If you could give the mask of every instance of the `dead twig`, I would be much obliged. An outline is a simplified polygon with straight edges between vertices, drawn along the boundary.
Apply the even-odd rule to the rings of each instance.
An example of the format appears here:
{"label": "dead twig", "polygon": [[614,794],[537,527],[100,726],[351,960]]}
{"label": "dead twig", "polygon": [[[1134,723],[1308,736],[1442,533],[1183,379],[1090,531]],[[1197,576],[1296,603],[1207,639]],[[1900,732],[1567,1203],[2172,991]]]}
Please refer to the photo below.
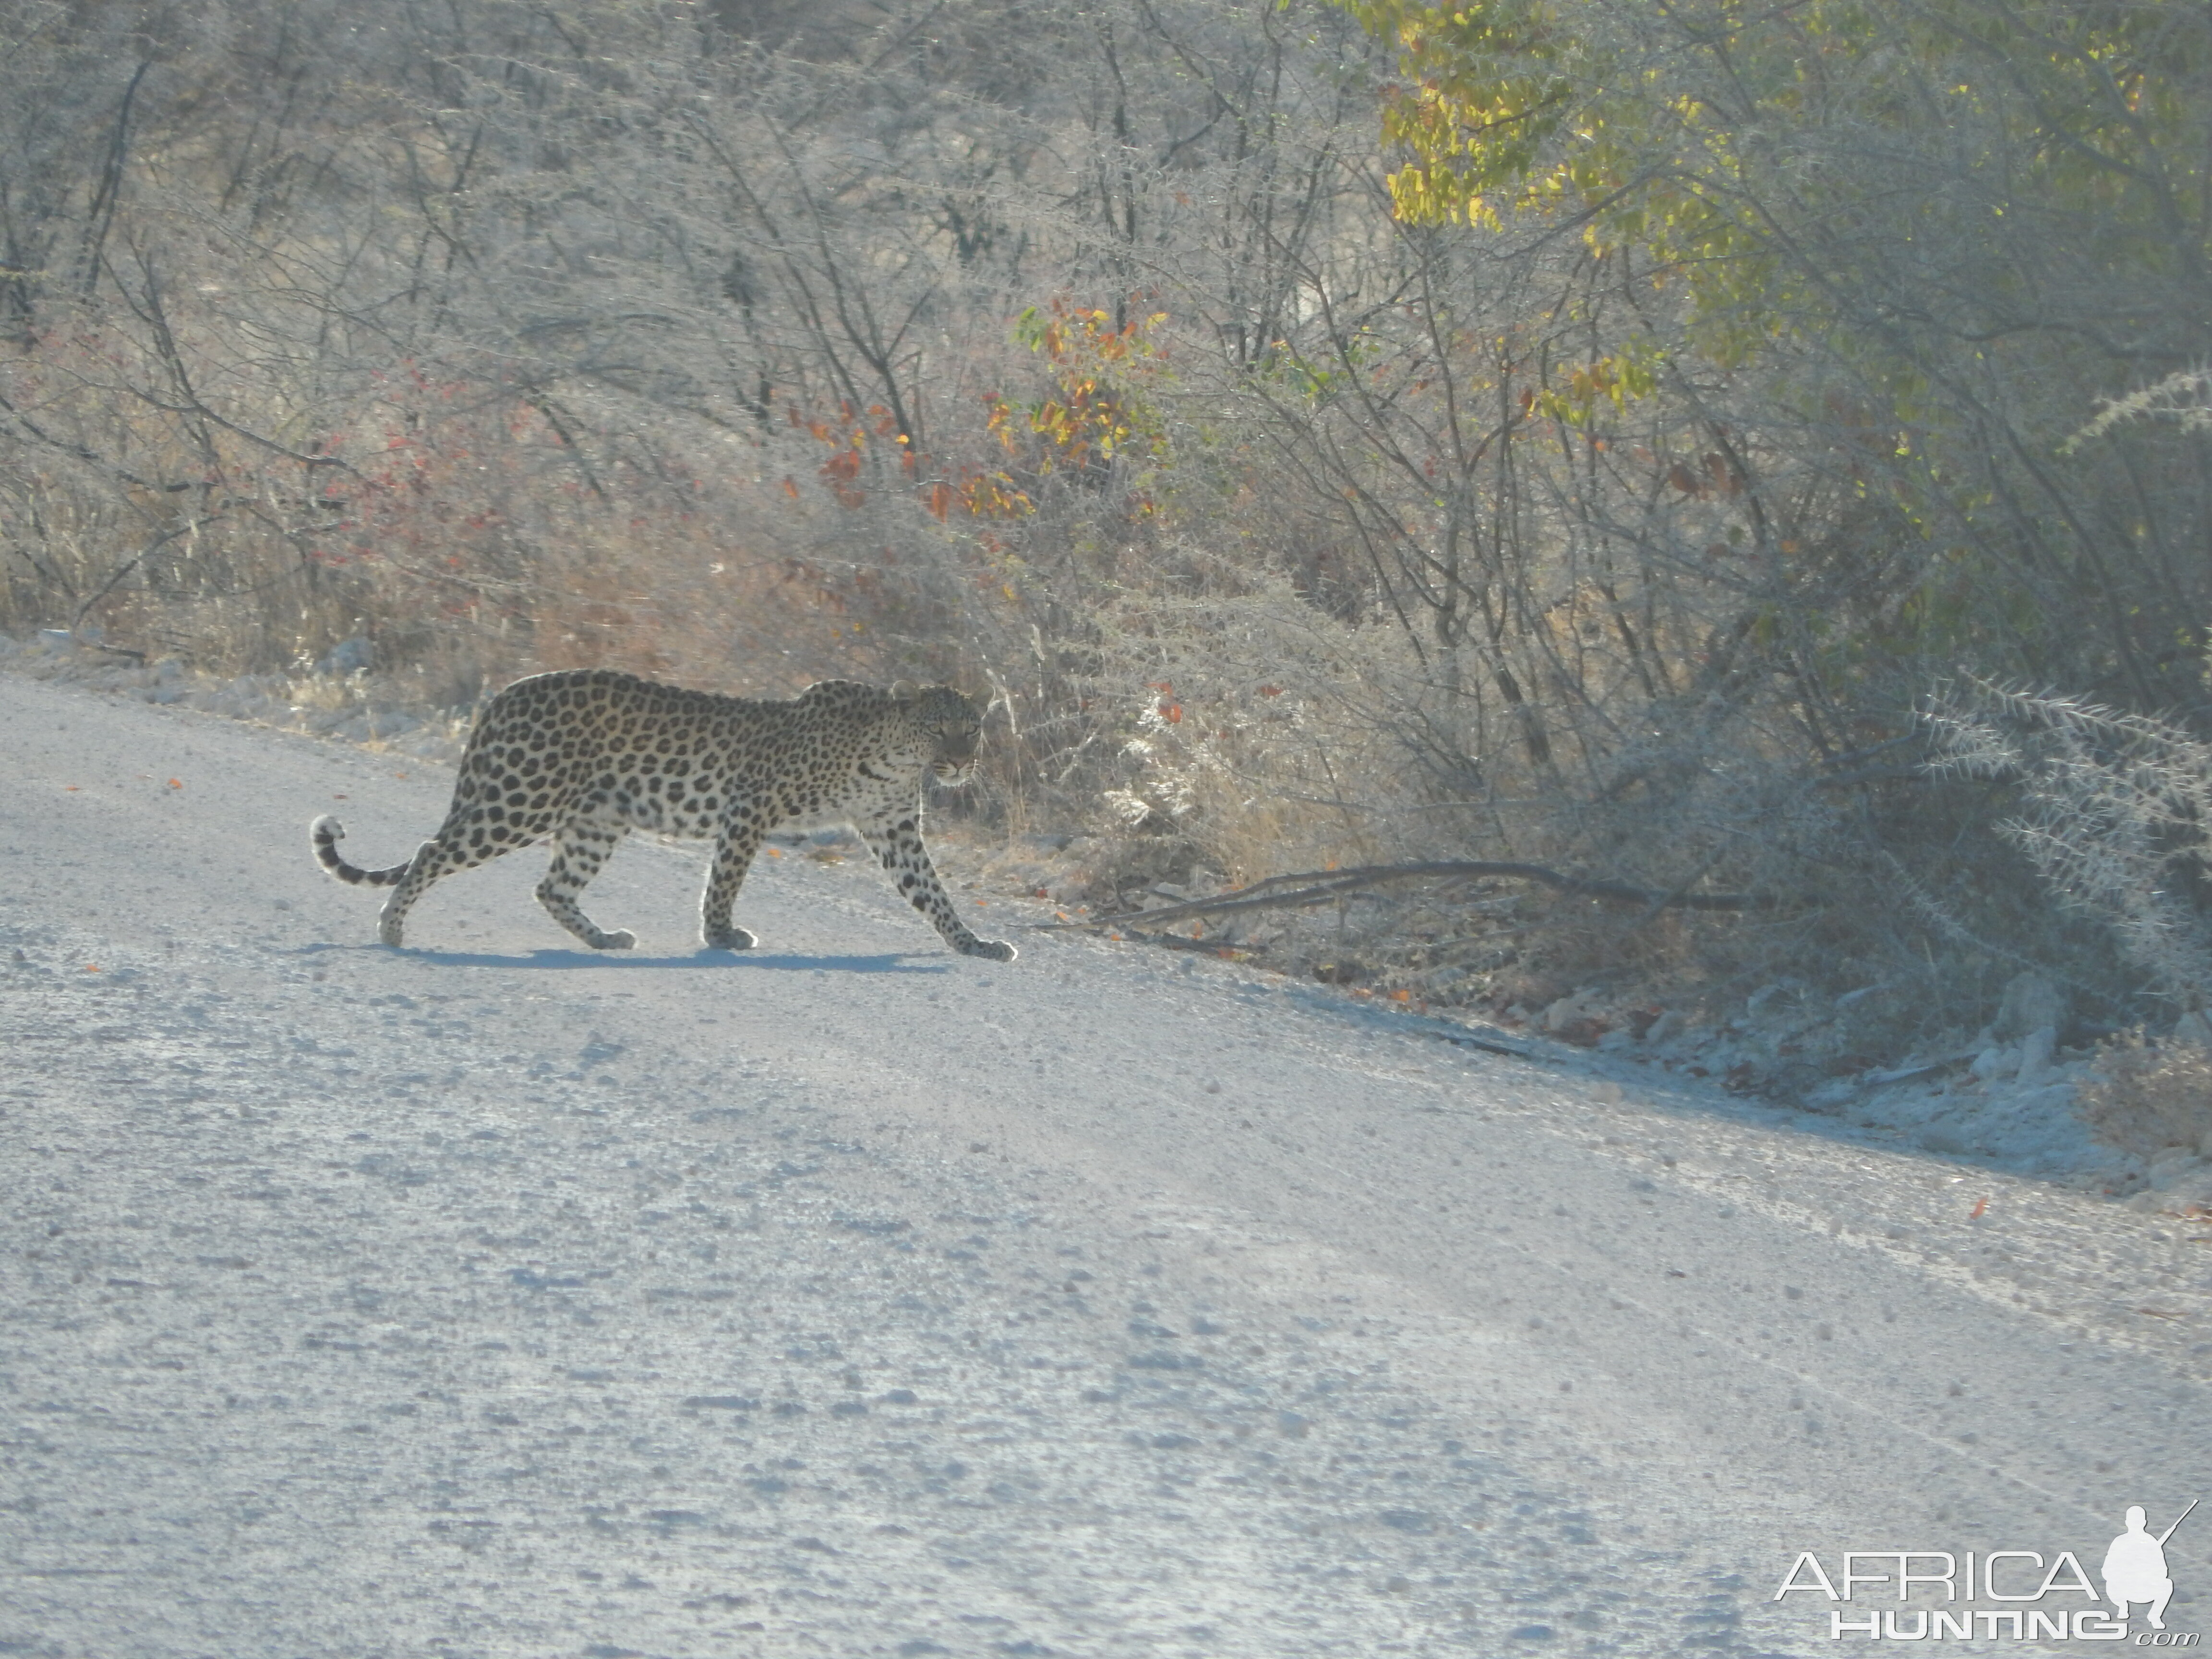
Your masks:
{"label": "dead twig", "polygon": [[1088,919],[1085,921],[1038,925],[1037,931],[1067,931],[1109,926],[1158,925],[1184,918],[1267,908],[1310,907],[1339,901],[1364,887],[1422,880],[1481,878],[1530,880],[1562,891],[1620,903],[1725,912],[1773,909],[1785,902],[1777,895],[1657,892],[1621,883],[1592,880],[1524,863],[1445,860],[1288,874],[1270,878],[1216,897]]}

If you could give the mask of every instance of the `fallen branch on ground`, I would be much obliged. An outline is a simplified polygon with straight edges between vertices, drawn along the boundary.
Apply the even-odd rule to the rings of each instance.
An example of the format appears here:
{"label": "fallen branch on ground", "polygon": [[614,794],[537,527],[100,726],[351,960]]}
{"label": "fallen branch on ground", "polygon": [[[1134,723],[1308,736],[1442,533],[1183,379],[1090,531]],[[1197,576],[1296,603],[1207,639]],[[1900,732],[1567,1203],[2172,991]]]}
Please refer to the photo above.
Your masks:
{"label": "fallen branch on ground", "polygon": [[1655,891],[1622,883],[1592,880],[1524,863],[1445,860],[1275,876],[1216,897],[1093,918],[1083,921],[1040,925],[1036,931],[1060,931],[1109,926],[1155,925],[1185,918],[1262,908],[1308,907],[1338,901],[1361,888],[1425,879],[1505,878],[1531,880],[1562,891],[1626,904],[1726,912],[1772,909],[1784,902],[1778,896],[1750,894],[1708,894]]}

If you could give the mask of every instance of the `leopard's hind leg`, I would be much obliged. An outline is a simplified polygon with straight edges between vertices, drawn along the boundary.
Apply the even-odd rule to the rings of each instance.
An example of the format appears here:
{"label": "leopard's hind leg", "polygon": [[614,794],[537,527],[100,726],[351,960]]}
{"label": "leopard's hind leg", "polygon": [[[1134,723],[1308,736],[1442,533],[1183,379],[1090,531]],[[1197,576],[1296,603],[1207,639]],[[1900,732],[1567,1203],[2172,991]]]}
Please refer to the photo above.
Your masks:
{"label": "leopard's hind leg", "polygon": [[380,912],[379,934],[381,943],[392,947],[401,946],[406,914],[432,883],[446,875],[480,865],[528,842],[525,840],[495,841],[476,836],[464,843],[449,824],[439,836],[423,842],[406,866],[395,890]]}
{"label": "leopard's hind leg", "polygon": [[[397,886],[380,913],[380,941],[393,948],[401,945],[406,914],[434,882],[446,875],[477,866],[539,839],[547,826],[541,821],[526,823],[520,813],[507,814],[504,822],[490,822],[471,800],[459,800],[436,836],[422,843],[408,864],[386,871],[349,876],[346,868],[332,867],[341,879],[362,879],[377,883],[397,880]],[[317,854],[328,866],[335,854],[325,853],[323,824],[329,822],[334,840],[337,825],[323,819],[316,826]]]}
{"label": "leopard's hind leg", "polygon": [[558,830],[549,872],[536,890],[536,896],[556,921],[594,950],[627,950],[635,944],[635,934],[626,930],[606,932],[593,923],[578,902],[580,894],[629,830],[629,824],[608,811],[588,811],[572,818]]}

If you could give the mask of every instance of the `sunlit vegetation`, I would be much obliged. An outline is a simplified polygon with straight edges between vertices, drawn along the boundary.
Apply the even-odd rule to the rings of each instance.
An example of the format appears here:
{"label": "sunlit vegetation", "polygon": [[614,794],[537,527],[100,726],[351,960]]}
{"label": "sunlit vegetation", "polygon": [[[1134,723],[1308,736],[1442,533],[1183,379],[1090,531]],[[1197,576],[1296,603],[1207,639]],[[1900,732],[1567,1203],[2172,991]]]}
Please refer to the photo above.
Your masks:
{"label": "sunlit vegetation", "polygon": [[[2096,1019],[2129,1024],[2196,994],[2146,975],[2093,908],[2058,904],[2003,823],[2022,783],[2002,768],[1929,772],[1925,700],[1960,674],[2057,692],[2205,738],[2212,511],[2205,442],[2212,15],[2149,0],[1818,0],[1787,8],[1620,0],[1212,0],[829,6],[593,0],[555,9],[476,0],[433,9],[222,0],[181,8],[0,2],[0,617],[228,674],[325,662],[347,641],[394,695],[452,708],[521,670],[604,662],[732,689],[786,691],[821,675],[960,678],[1001,703],[983,815],[994,830],[1095,830],[1097,896],[1415,860],[1520,861],[1652,892],[1760,895],[1761,908],[1690,915],[1487,886],[1358,901],[1332,920],[1390,990],[1450,964],[1458,997],[1510,996],[1531,975],[1725,1000],[1783,975],[1832,990],[1883,987],[1861,1010],[1893,1042],[1978,1022],[2022,966],[2062,965]],[[2202,906],[2192,864],[2172,902]]]}

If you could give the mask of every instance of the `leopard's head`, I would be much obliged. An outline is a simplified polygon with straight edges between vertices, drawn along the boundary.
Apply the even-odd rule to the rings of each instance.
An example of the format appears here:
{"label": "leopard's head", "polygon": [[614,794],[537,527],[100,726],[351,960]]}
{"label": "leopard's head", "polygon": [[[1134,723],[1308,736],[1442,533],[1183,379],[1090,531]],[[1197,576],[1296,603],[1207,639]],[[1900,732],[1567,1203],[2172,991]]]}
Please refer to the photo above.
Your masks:
{"label": "leopard's head", "polygon": [[927,766],[941,783],[952,787],[966,783],[974,775],[983,718],[988,708],[949,686],[915,687],[903,681],[892,688],[893,697],[910,723],[920,749],[928,755]]}

